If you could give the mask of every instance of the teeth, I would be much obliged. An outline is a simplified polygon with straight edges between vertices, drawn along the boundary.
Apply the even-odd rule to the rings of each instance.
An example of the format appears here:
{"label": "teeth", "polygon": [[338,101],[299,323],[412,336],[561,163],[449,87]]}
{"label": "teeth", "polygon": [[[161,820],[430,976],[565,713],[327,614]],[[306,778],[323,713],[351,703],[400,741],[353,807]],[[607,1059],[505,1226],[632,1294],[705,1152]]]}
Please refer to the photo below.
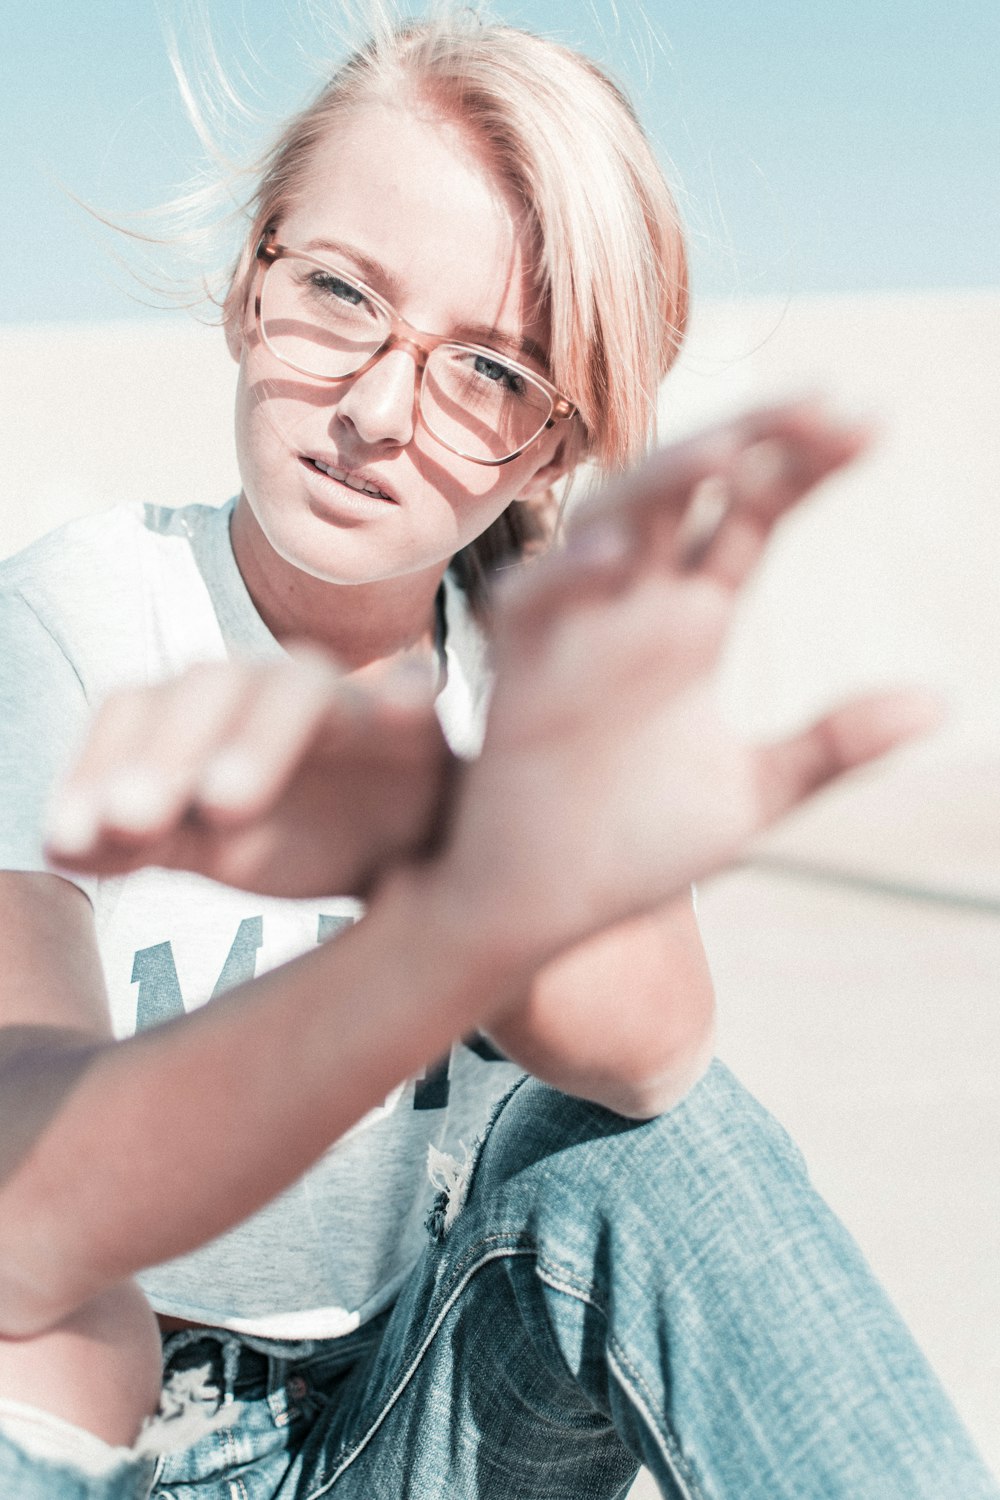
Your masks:
{"label": "teeth", "polygon": [[315,459],[311,460],[315,467],[327,475],[355,490],[385,499],[391,498],[373,484],[358,478]]}

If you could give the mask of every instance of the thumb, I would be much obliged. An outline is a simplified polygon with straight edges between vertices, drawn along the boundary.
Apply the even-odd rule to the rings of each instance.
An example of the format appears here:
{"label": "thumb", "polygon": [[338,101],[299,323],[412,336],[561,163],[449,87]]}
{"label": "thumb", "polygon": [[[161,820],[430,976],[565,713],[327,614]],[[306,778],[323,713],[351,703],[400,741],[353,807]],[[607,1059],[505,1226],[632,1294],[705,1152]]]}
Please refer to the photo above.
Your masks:
{"label": "thumb", "polygon": [[756,770],[762,825],[767,826],[840,775],[879,758],[902,744],[931,732],[942,722],[944,709],[939,698],[925,691],[913,690],[869,695],[843,705],[795,736],[758,750]]}

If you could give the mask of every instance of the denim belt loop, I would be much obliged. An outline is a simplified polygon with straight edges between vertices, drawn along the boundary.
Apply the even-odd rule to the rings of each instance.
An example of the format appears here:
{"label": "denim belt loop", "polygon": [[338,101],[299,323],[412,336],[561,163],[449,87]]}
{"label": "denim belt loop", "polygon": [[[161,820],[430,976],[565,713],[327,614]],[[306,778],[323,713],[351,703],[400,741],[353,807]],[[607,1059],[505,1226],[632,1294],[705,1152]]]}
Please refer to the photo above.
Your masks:
{"label": "denim belt loop", "polygon": [[267,1404],[275,1425],[279,1427],[287,1426],[292,1414],[291,1408],[293,1404],[287,1386],[290,1364],[289,1358],[272,1355],[267,1357]]}
{"label": "denim belt loop", "polygon": [[224,1403],[232,1403],[235,1398],[235,1388],[240,1369],[242,1354],[242,1346],[237,1336],[229,1335],[224,1340],[221,1347],[222,1357],[223,1388],[222,1399]]}

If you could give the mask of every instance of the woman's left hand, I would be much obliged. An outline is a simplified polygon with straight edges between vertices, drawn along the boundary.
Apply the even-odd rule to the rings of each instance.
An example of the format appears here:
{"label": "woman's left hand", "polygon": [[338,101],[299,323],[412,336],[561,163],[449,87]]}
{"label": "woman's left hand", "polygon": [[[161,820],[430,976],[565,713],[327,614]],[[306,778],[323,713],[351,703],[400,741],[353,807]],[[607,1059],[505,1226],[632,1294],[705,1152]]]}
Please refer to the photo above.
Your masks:
{"label": "woman's left hand", "polygon": [[464,912],[477,910],[478,961],[492,971],[530,974],[568,948],[610,927],[653,911],[697,880],[736,861],[763,830],[831,780],[937,724],[941,707],[924,692],[878,692],[845,703],[799,732],[765,746],[743,742],[718,710],[715,677],[740,598],[780,519],[824,479],[865,449],[868,433],[830,419],[813,401],[757,410],[658,453],[583,513],[564,553],[549,555],[511,584],[497,611],[496,679],[482,755],[462,773],[445,848],[434,864],[441,921],[460,931]]}
{"label": "woman's left hand", "polygon": [[55,864],[106,877],[153,865],[190,870],[230,885],[282,897],[364,894],[384,867],[424,847],[447,790],[453,762],[434,713],[431,674],[411,661],[360,677],[346,675],[326,653],[313,646],[297,648],[280,662],[202,664],[161,685],[113,694],[98,713],[81,756],[51,805],[46,851]]}

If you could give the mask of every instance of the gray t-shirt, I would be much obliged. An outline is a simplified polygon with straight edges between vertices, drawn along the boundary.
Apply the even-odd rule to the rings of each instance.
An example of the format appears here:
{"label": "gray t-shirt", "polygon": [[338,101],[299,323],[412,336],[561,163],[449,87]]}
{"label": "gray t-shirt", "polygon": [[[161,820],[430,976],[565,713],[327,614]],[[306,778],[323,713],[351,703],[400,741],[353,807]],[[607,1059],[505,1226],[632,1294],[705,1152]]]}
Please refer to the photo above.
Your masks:
{"label": "gray t-shirt", "polygon": [[[83,734],[94,706],[113,688],[158,681],[198,661],[281,655],[282,649],[259,617],[236,566],[229,538],[231,506],[167,508],[133,505],[69,524],[0,565],[0,869],[45,870],[40,831],[50,789]],[[276,1339],[335,1337],[350,1331],[390,1302],[425,1242],[424,1222],[435,1192],[427,1170],[437,1151],[460,1159],[519,1072],[480,1042],[456,1044],[442,1064],[398,1088],[331,1147],[304,1177],[248,1221],[189,1255],[149,1270],[140,1279],[157,1311]],[[330,938],[363,914],[354,898],[290,901],[247,894],[192,875],[151,868],[123,878],[78,880],[92,902],[116,1035],[123,1037],[201,1005],[223,991]],[[484,642],[459,587],[445,577],[447,681],[436,706],[445,732],[456,753],[473,756],[480,746],[489,683]]]}

